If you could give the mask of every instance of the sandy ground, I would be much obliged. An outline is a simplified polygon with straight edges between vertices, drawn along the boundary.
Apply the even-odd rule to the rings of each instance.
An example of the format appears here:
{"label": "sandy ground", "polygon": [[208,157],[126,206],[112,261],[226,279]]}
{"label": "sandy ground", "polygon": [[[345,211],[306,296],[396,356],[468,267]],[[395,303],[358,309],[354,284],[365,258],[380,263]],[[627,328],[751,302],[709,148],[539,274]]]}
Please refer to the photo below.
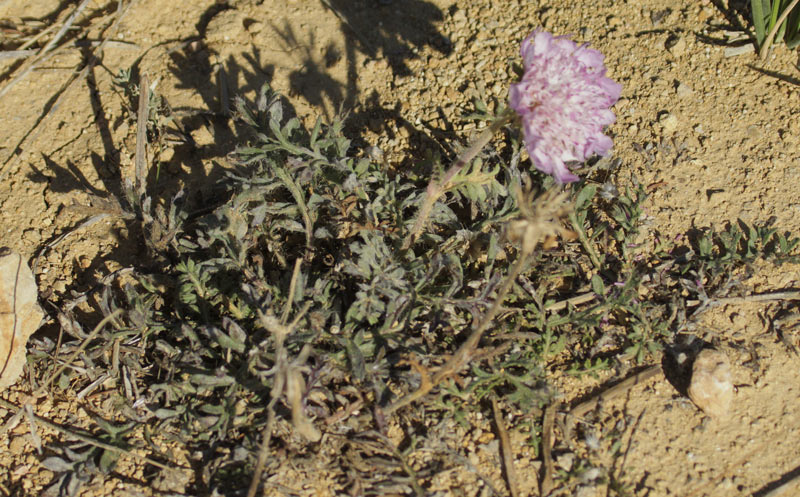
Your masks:
{"label": "sandy ground", "polygon": [[[609,180],[623,186],[638,180],[652,193],[646,205],[648,236],[674,239],[696,230],[737,221],[771,223],[782,231],[800,234],[800,76],[797,53],[778,46],[763,62],[752,53],[727,58],[726,50],[744,30],[743,2],[640,0],[635,1],[409,0],[213,0],[159,1],[105,2],[90,2],[58,49],[12,86],[30,62],[24,59],[0,59],[0,244],[21,253],[33,263],[42,298],[57,304],[69,291],[83,291],[112,271],[130,265],[141,253],[128,240],[126,224],[112,216],[80,228],[105,199],[120,195],[122,178],[132,178],[135,143],[135,102],[116,82],[146,74],[171,111],[170,134],[154,149],[151,178],[164,198],[183,186],[199,205],[212,195],[212,184],[226,168],[225,156],[241,142],[241,131],[230,118],[231,100],[236,94],[250,100],[265,81],[288,96],[301,117],[310,120],[349,110],[357,146],[379,145],[395,167],[436,150],[456,135],[469,136],[472,127],[459,119],[474,96],[506,100],[520,41],[537,26],[587,42],[604,53],[610,76],[625,86],[610,133],[616,142]],[[764,495],[799,467],[800,361],[767,325],[777,304],[730,304],[707,314],[702,335],[725,351],[733,365],[737,390],[733,414],[724,422],[709,419],[659,376],[606,404],[587,419],[575,440],[556,440],[555,453],[574,453],[602,470],[602,485],[589,480],[570,489],[582,496],[614,494],[616,481],[626,495]],[[0,433],[0,495],[35,495],[52,483],[53,473],[43,466],[24,422]],[[54,0],[0,0],[3,47],[50,25],[60,26],[75,6]],[[464,437],[471,461],[502,495],[507,494],[493,433],[486,420],[476,420]],[[83,489],[82,495],[144,495],[155,492],[139,467],[121,463],[113,475]],[[766,265],[744,282],[756,292],[798,287],[799,267]],[[511,425],[522,495],[538,495],[539,461]],[[433,495],[487,495],[486,485],[466,466],[463,473],[443,475],[430,490]],[[304,495],[336,494],[323,472],[312,474],[288,472],[271,480]],[[37,414],[81,426],[89,423],[78,400],[40,399]],[[612,378],[554,379],[563,395],[563,405],[573,405]],[[14,402],[30,392],[22,381],[3,396]],[[0,419],[6,424],[12,413],[0,409]],[[558,463],[572,467],[568,456]]]}

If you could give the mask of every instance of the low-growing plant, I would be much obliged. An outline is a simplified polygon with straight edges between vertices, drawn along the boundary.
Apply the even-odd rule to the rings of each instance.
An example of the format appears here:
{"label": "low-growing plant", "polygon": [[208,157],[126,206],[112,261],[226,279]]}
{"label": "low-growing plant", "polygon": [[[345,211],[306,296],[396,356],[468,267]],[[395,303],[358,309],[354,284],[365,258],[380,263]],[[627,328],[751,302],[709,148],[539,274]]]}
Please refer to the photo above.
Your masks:
{"label": "low-growing plant", "polygon": [[[84,348],[85,376],[74,374],[58,384],[84,392],[100,381],[116,381],[123,403],[120,426],[104,425],[107,443],[125,445],[134,426],[162,436],[203,460],[194,488],[233,494],[246,490],[242,475],[252,475],[251,496],[262,482],[261,471],[277,471],[283,461],[268,455],[277,443],[291,456],[312,458],[311,444],[330,443],[338,449],[325,452],[346,479],[357,477],[366,495],[420,491],[449,456],[412,469],[407,458],[426,434],[423,412],[464,424],[492,398],[500,398],[511,412],[539,412],[557,396],[548,379],[553,371],[592,375],[626,361],[647,362],[692,319],[686,301],[693,298],[701,308],[734,290],[735,271],[763,257],[778,262],[794,256],[798,241],[771,228],[732,225],[722,232],[710,230],[692,238],[686,246],[648,242],[656,236],[645,231],[647,192],[633,179],[624,191],[575,176],[571,166],[611,147],[603,131],[620,88],[605,76],[600,53],[539,31],[523,43],[524,71],[508,108],[492,116],[481,102],[472,117],[490,121],[485,133],[446,168],[434,156],[429,170],[391,171],[345,137],[342,117],[306,128],[284,99],[265,85],[253,103],[237,100],[237,118],[253,132],[251,142],[234,153],[224,202],[191,216],[176,199],[157,215],[148,197],[128,188],[130,208],[141,223],[148,248],[159,257],[158,270],[137,268],[135,281],[116,293],[106,286],[100,304],[110,323]],[[565,78],[579,98],[560,107],[557,87]],[[386,436],[390,421],[403,427],[407,444],[397,447]],[[521,421],[535,446],[543,430],[529,415]],[[66,312],[63,326],[79,341],[88,337]],[[524,146],[539,172],[521,171],[518,163]],[[502,131],[506,147],[503,153],[482,150]],[[363,453],[380,459],[380,471],[356,461]],[[564,123],[565,113],[583,116],[581,123]],[[112,468],[114,459],[100,454],[102,468]]]}

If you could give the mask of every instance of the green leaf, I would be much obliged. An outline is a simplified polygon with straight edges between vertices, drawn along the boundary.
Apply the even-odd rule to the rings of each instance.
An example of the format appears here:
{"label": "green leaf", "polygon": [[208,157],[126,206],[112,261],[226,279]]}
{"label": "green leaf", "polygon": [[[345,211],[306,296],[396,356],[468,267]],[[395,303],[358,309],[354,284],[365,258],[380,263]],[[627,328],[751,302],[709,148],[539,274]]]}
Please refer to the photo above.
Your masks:
{"label": "green leaf", "polygon": [[591,277],[591,285],[594,292],[599,296],[605,296],[605,288],[602,279],[599,275],[596,274]]}
{"label": "green leaf", "polygon": [[190,381],[194,384],[199,386],[214,387],[228,386],[234,384],[236,379],[228,375],[219,376],[202,374],[192,374],[190,377]]}
{"label": "green leaf", "polygon": [[756,39],[759,47],[762,45],[766,37],[766,27],[765,23],[766,19],[765,10],[770,10],[769,0],[751,0],[751,9],[753,18],[752,18],[756,34]]}
{"label": "green leaf", "polygon": [[114,468],[119,458],[119,453],[115,451],[107,450],[103,450],[102,454],[99,461],[99,467],[102,473],[107,474],[111,472]]}
{"label": "green leaf", "polygon": [[204,328],[222,348],[234,350],[235,352],[242,353],[245,351],[245,344],[238,340],[234,339],[215,326],[208,326]]}
{"label": "green leaf", "polygon": [[596,194],[597,186],[593,184],[590,184],[583,187],[576,197],[575,204],[575,210],[585,210],[589,205]]}
{"label": "green leaf", "polygon": [[366,378],[366,369],[364,357],[356,343],[348,336],[345,340],[345,347],[351,366],[351,370],[357,380],[362,381]]}

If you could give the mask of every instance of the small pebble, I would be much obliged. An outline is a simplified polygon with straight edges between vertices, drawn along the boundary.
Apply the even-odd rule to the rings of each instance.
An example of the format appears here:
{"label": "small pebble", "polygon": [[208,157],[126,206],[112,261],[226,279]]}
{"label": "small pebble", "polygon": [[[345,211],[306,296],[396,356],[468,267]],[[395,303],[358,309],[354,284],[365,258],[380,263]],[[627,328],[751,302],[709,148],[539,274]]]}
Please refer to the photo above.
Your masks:
{"label": "small pebble", "polygon": [[672,38],[666,42],[666,47],[670,54],[677,58],[681,57],[685,53],[686,49],[686,41],[682,38]]}
{"label": "small pebble", "polygon": [[730,362],[726,355],[718,350],[706,349],[699,353],[694,362],[691,381],[688,391],[689,397],[700,409],[713,418],[718,419],[726,417],[733,398],[734,392]]}
{"label": "small pebble", "polygon": [[677,128],[679,124],[677,117],[673,114],[669,113],[665,113],[659,116],[659,122],[663,127],[666,132],[670,133],[674,132]]}
{"label": "small pebble", "polygon": [[687,85],[683,83],[679,82],[675,89],[676,93],[679,98],[683,98],[690,97],[693,93],[692,88]]}
{"label": "small pebble", "polygon": [[556,459],[556,464],[562,469],[567,472],[571,470],[573,466],[575,457],[573,453],[568,453],[560,454]]}

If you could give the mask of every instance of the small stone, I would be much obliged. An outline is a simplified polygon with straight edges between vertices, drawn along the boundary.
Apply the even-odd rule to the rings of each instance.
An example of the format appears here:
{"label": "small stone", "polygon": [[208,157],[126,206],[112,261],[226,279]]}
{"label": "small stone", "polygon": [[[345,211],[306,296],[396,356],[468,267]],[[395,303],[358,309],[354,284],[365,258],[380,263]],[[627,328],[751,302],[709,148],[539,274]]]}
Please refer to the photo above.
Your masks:
{"label": "small stone", "polygon": [[169,162],[173,160],[175,153],[174,148],[170,147],[166,147],[160,151],[159,159],[163,162]]}
{"label": "small stone", "polygon": [[37,330],[44,315],[38,303],[38,292],[35,279],[31,271],[20,254],[10,252],[0,257],[0,389],[14,384],[21,374],[26,360],[26,347],[28,339],[33,332]]}
{"label": "small stone", "polygon": [[670,133],[674,132],[677,128],[679,124],[677,117],[673,114],[665,112],[659,116],[659,122],[663,127],[666,132]]}
{"label": "small stone", "polygon": [[689,397],[700,409],[713,418],[718,419],[727,416],[734,394],[731,368],[729,360],[725,354],[719,351],[711,349],[703,349],[694,360],[691,382],[688,391]]}
{"label": "small stone", "polygon": [[678,82],[677,86],[675,88],[676,93],[679,98],[685,98],[690,97],[693,93],[692,88],[682,82]]}
{"label": "small stone", "polygon": [[23,453],[27,444],[26,440],[24,435],[20,435],[15,437],[11,439],[8,449],[10,453],[17,456]]}
{"label": "small stone", "polygon": [[572,469],[574,462],[575,457],[573,453],[568,452],[560,455],[556,458],[556,462],[559,467],[566,472],[568,472]]}
{"label": "small stone", "polygon": [[670,38],[666,43],[666,48],[674,57],[679,58],[685,53],[686,49],[686,41],[682,38]]}
{"label": "small stone", "polygon": [[176,469],[165,469],[159,473],[159,474],[152,483],[153,488],[161,492],[169,493],[173,492],[184,493],[188,484],[191,482],[191,475],[189,472]]}
{"label": "small stone", "polygon": [[245,29],[252,35],[260,33],[263,29],[263,24],[257,20],[249,19],[244,20]]}

